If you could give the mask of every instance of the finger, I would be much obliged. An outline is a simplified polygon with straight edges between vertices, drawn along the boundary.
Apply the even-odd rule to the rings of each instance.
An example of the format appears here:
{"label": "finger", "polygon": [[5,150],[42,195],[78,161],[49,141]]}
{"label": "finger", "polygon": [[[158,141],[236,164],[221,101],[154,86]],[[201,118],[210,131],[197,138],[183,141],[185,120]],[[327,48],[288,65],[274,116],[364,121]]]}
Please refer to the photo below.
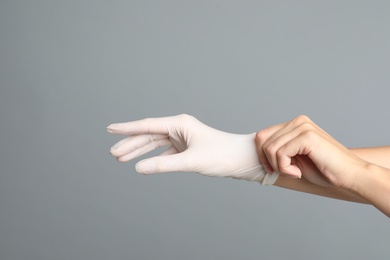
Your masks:
{"label": "finger", "polygon": [[127,154],[117,157],[117,160],[120,162],[126,162],[143,155],[160,147],[169,145],[172,143],[167,139],[160,139],[162,140],[157,140],[147,144],[147,145],[141,147]]}
{"label": "finger", "polygon": [[152,134],[145,134],[143,135],[138,135],[129,137],[124,139],[120,141],[116,144],[110,149],[110,153],[114,156],[119,157],[145,146],[155,141],[158,141],[164,139],[168,139],[168,135]]}
{"label": "finger", "polygon": [[300,158],[297,160],[293,160],[295,161],[297,166],[301,169],[302,175],[305,179],[312,183],[319,185],[319,186],[330,187],[331,185],[321,173],[315,164],[310,158],[306,156],[302,156],[298,155],[293,158]]}
{"label": "finger", "polygon": [[264,142],[264,138],[267,138],[265,137],[264,137],[262,132],[260,131],[256,133],[256,137],[255,139],[257,155],[259,161],[262,166],[263,166],[267,173],[273,173],[274,171],[269,162],[268,161],[267,156],[266,156],[264,151],[262,148],[262,146]]}
{"label": "finger", "polygon": [[255,137],[256,149],[258,157],[260,164],[262,164],[265,170],[269,173],[275,172],[268,160],[263,148],[264,144],[274,133],[278,131],[286,125],[288,123],[282,123],[284,124],[280,124],[269,127],[258,132],[257,132]]}
{"label": "finger", "polygon": [[174,129],[178,125],[181,127],[185,126],[192,122],[194,122],[197,120],[193,117],[188,115],[183,114],[181,115],[167,117],[153,118],[148,118],[140,120],[123,123],[110,124],[107,128],[107,132],[114,134],[132,135],[139,134],[169,134],[169,129],[173,127]]}
{"label": "finger", "polygon": [[302,173],[298,166],[292,164],[292,158],[298,155],[309,155],[312,151],[312,144],[318,143],[315,139],[317,135],[313,132],[306,132],[301,134],[295,138],[286,143],[283,147],[281,147],[278,153],[278,161],[279,169],[281,173],[288,174],[294,176],[301,177]]}
{"label": "finger", "polygon": [[311,120],[307,117],[302,115],[295,118],[294,119],[279,125],[280,127],[273,129],[275,130],[272,135],[268,138],[264,144],[264,146],[266,146],[272,143],[278,138],[288,132],[302,125],[302,124],[311,122]]}
{"label": "finger", "polygon": [[165,156],[175,154],[181,152],[177,149],[173,145],[171,146],[166,150],[159,155],[161,156]]}
{"label": "finger", "polygon": [[266,140],[262,146],[265,155],[272,168],[277,171],[279,171],[278,161],[276,153],[278,152],[279,148],[283,146],[285,143],[299,135],[301,132],[309,130],[319,130],[319,127],[312,122],[308,117],[304,115],[300,115],[292,120],[278,126],[278,128],[274,128],[275,132]]}
{"label": "finger", "polygon": [[163,117],[159,118],[148,118],[129,122],[112,124],[107,127],[107,132],[114,134],[130,135],[143,134],[168,134],[169,130],[168,126],[172,121],[172,117]]}
{"label": "finger", "polygon": [[295,138],[301,134],[302,128],[303,127],[298,127],[292,130],[293,131],[286,132],[279,136],[270,143],[266,142],[263,146],[263,150],[268,161],[273,169],[279,172],[280,172],[279,158],[280,156],[281,151],[280,149],[287,143]]}
{"label": "finger", "polygon": [[160,173],[167,172],[175,172],[180,171],[187,172],[191,171],[191,167],[187,161],[186,152],[182,152],[184,153],[179,153],[171,155],[165,156],[158,156],[147,159],[141,161],[136,164],[136,172],[144,174]]}

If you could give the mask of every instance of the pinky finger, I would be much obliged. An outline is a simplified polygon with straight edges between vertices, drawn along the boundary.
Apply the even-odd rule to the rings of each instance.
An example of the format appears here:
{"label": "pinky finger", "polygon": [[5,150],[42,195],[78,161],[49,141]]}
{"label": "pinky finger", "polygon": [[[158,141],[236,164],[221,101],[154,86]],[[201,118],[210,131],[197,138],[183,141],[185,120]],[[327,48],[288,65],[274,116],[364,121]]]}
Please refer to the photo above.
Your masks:
{"label": "pinky finger", "polygon": [[301,136],[300,136],[285,144],[282,148],[278,151],[277,156],[278,165],[280,173],[281,173],[293,178],[302,178],[302,171],[297,165],[293,163],[293,158],[298,155],[307,155],[308,153],[307,140]]}

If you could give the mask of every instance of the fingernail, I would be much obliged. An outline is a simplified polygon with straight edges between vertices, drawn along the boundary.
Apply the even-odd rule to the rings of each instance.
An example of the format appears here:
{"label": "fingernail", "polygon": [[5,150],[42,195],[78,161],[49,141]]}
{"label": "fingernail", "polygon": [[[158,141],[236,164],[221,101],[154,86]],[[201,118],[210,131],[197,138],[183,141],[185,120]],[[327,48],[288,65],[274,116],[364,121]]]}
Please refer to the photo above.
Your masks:
{"label": "fingernail", "polygon": [[286,177],[294,179],[300,179],[301,177],[301,175],[291,174],[285,174]]}
{"label": "fingernail", "polygon": [[106,128],[109,133],[114,133],[115,130],[118,130],[118,125],[116,124],[112,124],[108,126],[106,127],[108,128]]}
{"label": "fingernail", "polygon": [[108,127],[106,128],[109,133],[113,133],[112,129],[113,131],[112,125],[108,125],[110,126],[106,126]]}

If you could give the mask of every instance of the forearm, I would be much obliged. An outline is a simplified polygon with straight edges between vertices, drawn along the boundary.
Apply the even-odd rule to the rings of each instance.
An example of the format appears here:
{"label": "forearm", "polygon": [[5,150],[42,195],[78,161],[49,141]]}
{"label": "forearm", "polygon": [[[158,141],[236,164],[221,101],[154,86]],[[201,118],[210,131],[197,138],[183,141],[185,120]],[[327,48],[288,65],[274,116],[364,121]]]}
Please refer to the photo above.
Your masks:
{"label": "forearm", "polygon": [[[372,204],[390,217],[390,146],[383,147],[348,149],[328,134],[306,116],[301,115],[288,122],[266,128],[258,132],[255,139],[259,161],[269,173],[276,171],[282,174],[274,185],[285,188],[338,199]],[[289,179],[284,176],[298,177],[298,179]]]}
{"label": "forearm", "polygon": [[321,196],[337,199],[360,203],[369,204],[369,202],[357,195],[346,190],[340,188],[334,187],[325,187],[314,184],[310,182],[303,178],[299,179],[295,179],[282,176],[280,176],[277,180],[274,185],[283,188],[303,192]]}
{"label": "forearm", "polygon": [[390,169],[390,146],[382,146],[380,147],[360,148],[353,148],[349,150],[353,152],[353,153],[365,161],[373,163],[383,167],[386,168]]}
{"label": "forearm", "polygon": [[376,207],[389,216],[390,208],[390,169],[390,149],[389,145],[384,147],[362,148],[356,148],[350,149],[352,152],[365,161],[372,163],[368,169],[362,170],[366,173],[356,173],[360,180],[361,181],[355,180],[362,185],[344,189],[335,187],[323,187],[312,183],[304,179],[293,179],[280,176],[274,185],[280,187],[326,197],[374,205]]}
{"label": "forearm", "polygon": [[362,170],[356,172],[350,182],[344,188],[364,199],[377,208],[389,217],[390,217],[390,169],[371,163],[366,163],[368,164],[360,169]]}

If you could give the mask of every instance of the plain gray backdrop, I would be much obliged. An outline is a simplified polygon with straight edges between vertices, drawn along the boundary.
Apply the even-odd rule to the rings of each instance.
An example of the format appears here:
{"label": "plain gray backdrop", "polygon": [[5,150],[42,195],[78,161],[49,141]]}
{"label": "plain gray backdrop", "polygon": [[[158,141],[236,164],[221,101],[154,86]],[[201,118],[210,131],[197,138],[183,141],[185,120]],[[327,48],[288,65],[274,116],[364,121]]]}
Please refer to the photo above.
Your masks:
{"label": "plain gray backdrop", "polygon": [[242,181],[205,177],[192,173],[171,173],[149,176],[138,175],[134,169],[135,162],[119,163],[109,155],[109,148],[121,138],[107,134],[106,126],[115,122],[188,113],[211,126],[228,132],[248,133],[289,120],[300,114],[306,114],[347,147],[389,145],[390,49],[390,5],[388,1],[44,1],[24,1],[0,0],[0,259],[65,259],[389,259],[390,225],[387,217],[371,206],[350,203]]}

